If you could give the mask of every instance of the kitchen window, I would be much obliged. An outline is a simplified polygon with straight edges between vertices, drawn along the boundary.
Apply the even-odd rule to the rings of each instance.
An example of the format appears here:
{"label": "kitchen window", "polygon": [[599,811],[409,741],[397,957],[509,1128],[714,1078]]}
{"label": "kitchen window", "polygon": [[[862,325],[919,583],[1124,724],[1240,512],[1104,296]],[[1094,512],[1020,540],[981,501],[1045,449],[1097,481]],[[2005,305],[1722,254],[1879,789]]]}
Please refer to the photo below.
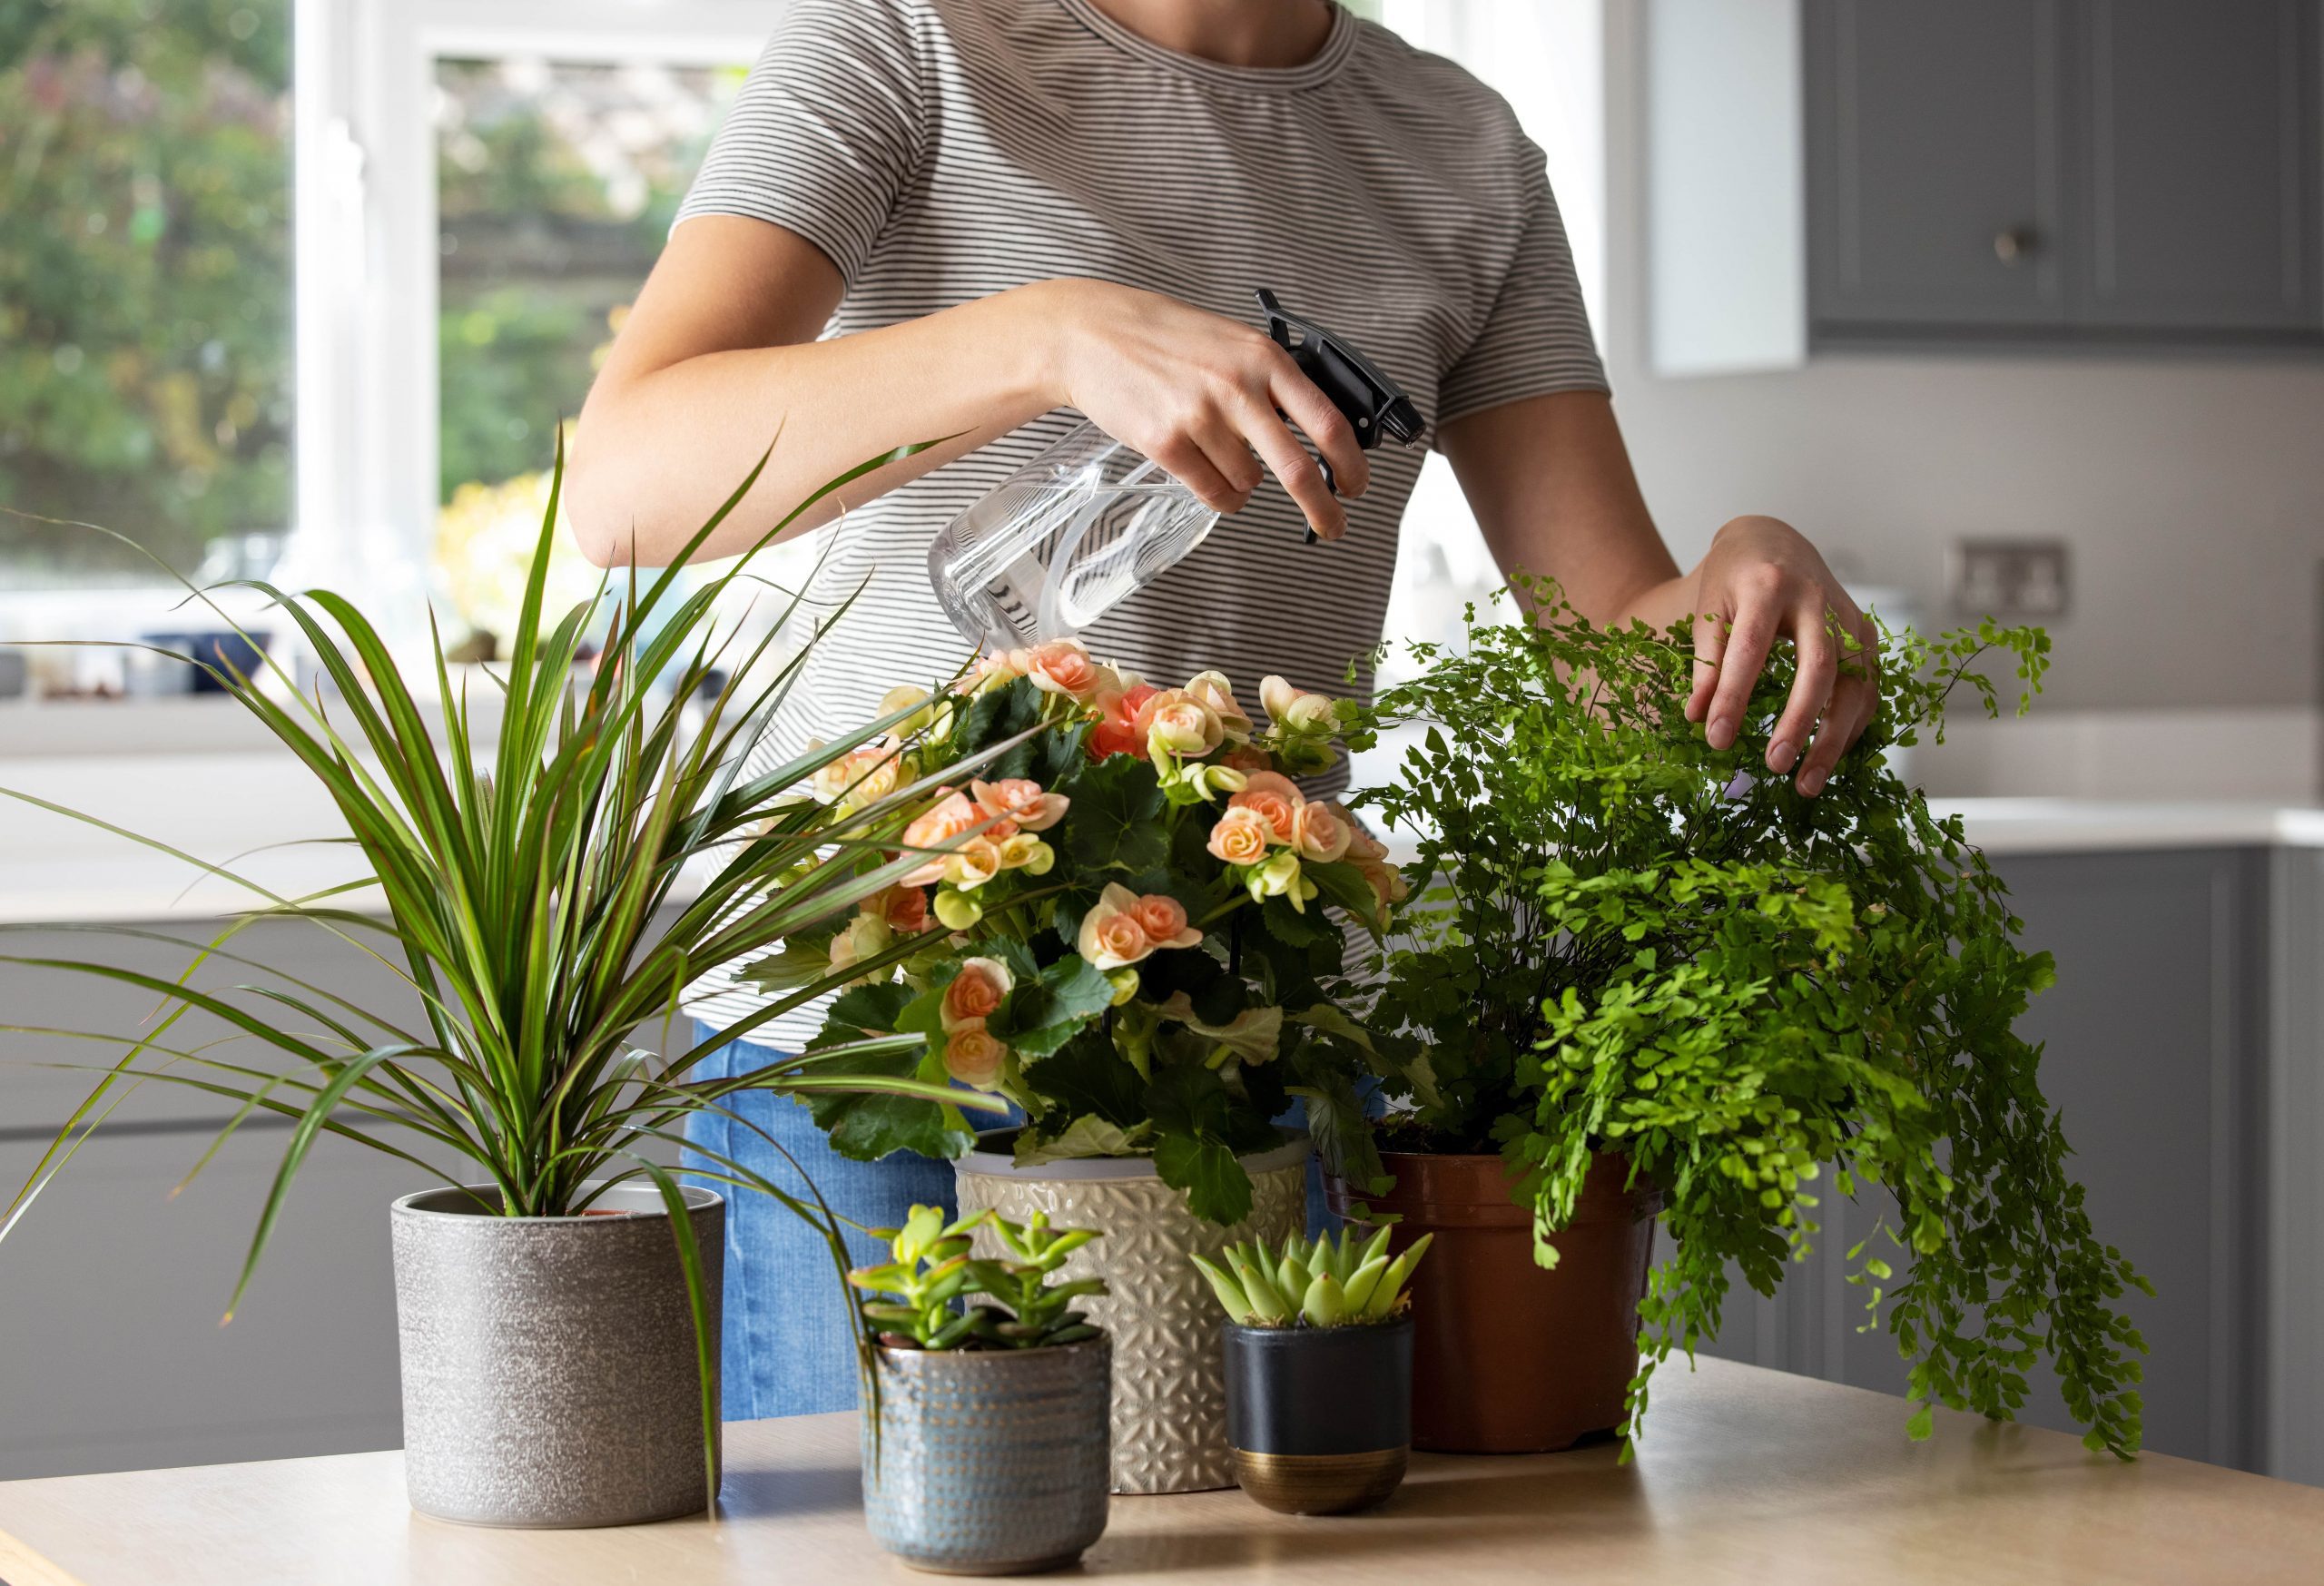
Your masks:
{"label": "kitchen window", "polygon": [[[436,382],[438,500],[430,559],[436,587],[478,646],[506,645],[547,496],[554,428],[573,416],[662,243],[695,168],[746,73],[743,65],[613,64],[511,54],[489,59],[439,58],[433,64],[438,278]],[[552,558],[551,597],[577,601],[596,585],[596,570],[562,540]]]}
{"label": "kitchen window", "polygon": [[[273,572],[281,583],[361,589],[392,638],[424,643],[427,601],[446,614],[447,640],[507,626],[505,596],[529,554],[558,420],[577,412],[596,358],[647,270],[699,154],[785,5],[775,0],[22,0],[0,22],[0,100],[12,104],[0,172],[0,502],[120,528],[189,575]],[[1546,149],[1594,318],[1603,324],[1602,0],[1365,0],[1355,7],[1494,79]],[[0,518],[0,637],[123,637],[170,629],[172,592],[151,563],[98,534]],[[1414,499],[1395,628],[1424,635],[1494,574],[1441,461]],[[559,566],[564,587],[582,587],[586,569]]]}
{"label": "kitchen window", "polygon": [[[773,0],[26,0],[0,14],[0,507],[103,525],[139,542],[152,557],[92,529],[0,515],[0,638],[133,638],[188,626],[169,570],[205,578],[261,574],[363,590],[394,637],[422,640],[427,600],[480,628],[507,618],[482,589],[522,576],[560,419],[578,411],[596,358],[647,271],[694,166],[783,5]],[[110,694],[133,669],[117,654],[36,652],[34,688]],[[237,621],[258,616],[257,603],[228,601]]]}

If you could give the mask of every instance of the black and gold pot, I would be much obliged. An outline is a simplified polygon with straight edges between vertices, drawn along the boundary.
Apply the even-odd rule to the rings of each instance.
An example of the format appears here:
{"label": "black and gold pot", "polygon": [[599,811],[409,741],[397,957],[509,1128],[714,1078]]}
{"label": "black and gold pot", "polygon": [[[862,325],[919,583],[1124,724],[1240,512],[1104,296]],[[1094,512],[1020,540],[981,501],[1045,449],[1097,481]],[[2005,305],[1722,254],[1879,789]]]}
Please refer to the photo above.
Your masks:
{"label": "black and gold pot", "polygon": [[1342,1513],[1376,1504],[1394,1492],[1404,1475],[1410,1442],[1413,1327],[1408,1315],[1389,1322],[1327,1327],[1226,1325],[1223,1329],[1228,1435],[1236,1478],[1256,1502],[1278,1512],[1305,1514]]}

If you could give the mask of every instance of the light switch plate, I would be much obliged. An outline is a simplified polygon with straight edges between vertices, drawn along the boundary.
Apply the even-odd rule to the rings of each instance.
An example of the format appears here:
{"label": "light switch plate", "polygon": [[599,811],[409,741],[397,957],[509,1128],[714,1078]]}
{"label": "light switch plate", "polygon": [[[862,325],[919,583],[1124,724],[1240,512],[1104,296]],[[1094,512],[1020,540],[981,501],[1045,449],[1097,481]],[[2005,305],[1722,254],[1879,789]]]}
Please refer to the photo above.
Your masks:
{"label": "light switch plate", "polygon": [[1963,617],[2056,618],[2066,615],[2070,603],[2070,561],[2068,545],[2058,540],[1964,539],[1954,543],[1947,559],[1947,592],[1954,611]]}

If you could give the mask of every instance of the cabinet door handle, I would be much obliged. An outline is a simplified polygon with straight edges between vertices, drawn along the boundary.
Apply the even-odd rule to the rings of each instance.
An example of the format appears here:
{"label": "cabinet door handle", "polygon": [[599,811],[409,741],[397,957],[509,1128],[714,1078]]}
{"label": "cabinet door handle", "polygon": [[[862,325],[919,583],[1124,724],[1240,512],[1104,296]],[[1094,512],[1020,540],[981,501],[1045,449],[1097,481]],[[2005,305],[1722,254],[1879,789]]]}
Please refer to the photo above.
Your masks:
{"label": "cabinet door handle", "polygon": [[1994,237],[1993,246],[1995,258],[2005,266],[2015,266],[2034,252],[2038,241],[2037,234],[2029,227],[2012,227],[1999,232]]}

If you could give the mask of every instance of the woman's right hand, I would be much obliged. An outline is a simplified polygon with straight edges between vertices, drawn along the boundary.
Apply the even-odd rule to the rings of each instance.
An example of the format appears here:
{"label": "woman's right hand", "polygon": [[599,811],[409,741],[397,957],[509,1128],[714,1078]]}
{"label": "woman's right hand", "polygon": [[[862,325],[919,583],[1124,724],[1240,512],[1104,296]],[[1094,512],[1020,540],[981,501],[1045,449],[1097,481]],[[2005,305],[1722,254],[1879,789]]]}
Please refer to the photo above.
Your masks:
{"label": "woman's right hand", "polygon": [[1260,330],[1157,293],[1092,280],[1047,281],[1021,290],[1042,334],[1056,405],[1075,408],[1113,437],[1156,461],[1222,515],[1241,509],[1264,478],[1262,467],[1275,474],[1319,537],[1334,540],[1346,531],[1346,513],[1322,468],[1289,427],[1295,423],[1327,461],[1341,496],[1360,496],[1368,485],[1368,460],[1349,421],[1283,349]]}

